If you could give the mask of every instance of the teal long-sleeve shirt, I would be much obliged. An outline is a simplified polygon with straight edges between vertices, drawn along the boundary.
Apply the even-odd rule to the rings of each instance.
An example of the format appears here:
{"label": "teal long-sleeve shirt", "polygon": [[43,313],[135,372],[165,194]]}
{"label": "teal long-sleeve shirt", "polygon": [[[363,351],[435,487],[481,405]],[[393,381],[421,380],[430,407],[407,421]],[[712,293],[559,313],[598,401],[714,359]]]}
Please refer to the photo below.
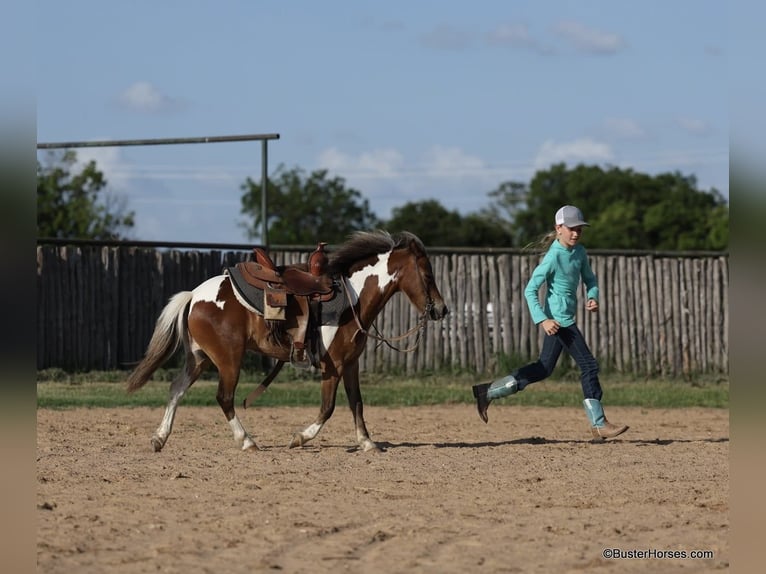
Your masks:
{"label": "teal long-sleeve shirt", "polygon": [[[598,301],[599,292],[596,277],[591,268],[585,248],[578,244],[569,250],[556,240],[552,244],[540,263],[534,270],[524,292],[533,322],[537,325],[546,319],[555,319],[563,328],[575,324],[577,303],[577,291],[581,278],[586,288],[586,298]],[[539,291],[543,284],[547,284],[547,292],[544,307],[540,304]]]}

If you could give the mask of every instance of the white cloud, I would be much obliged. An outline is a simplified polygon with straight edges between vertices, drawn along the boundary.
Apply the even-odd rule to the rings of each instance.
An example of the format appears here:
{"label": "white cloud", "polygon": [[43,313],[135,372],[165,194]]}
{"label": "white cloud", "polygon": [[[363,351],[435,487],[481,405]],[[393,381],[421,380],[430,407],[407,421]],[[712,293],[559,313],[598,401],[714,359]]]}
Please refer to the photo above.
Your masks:
{"label": "white cloud", "polygon": [[645,131],[635,120],[628,118],[607,118],[605,121],[605,125],[609,133],[617,137],[625,139],[639,139],[645,136]]}
{"label": "white cloud", "polygon": [[613,158],[613,154],[609,145],[589,138],[582,138],[569,142],[557,142],[550,140],[543,143],[538,152],[534,162],[535,169],[547,169],[551,164],[563,162],[569,164],[610,162]]}
{"label": "white cloud", "polygon": [[75,166],[76,171],[82,170],[89,161],[95,161],[97,169],[103,173],[108,185],[110,189],[123,191],[128,187],[131,176],[131,170],[124,161],[119,147],[87,147],[74,149],[77,159]]}
{"label": "white cloud", "polygon": [[373,150],[354,155],[347,154],[334,147],[323,151],[317,158],[317,168],[323,168],[345,179],[350,187],[360,190],[365,198],[369,199],[373,211],[382,217],[390,217],[391,209],[407,202],[435,198],[449,209],[457,209],[466,212],[476,209],[477,201],[487,192],[496,186],[498,174],[496,168],[489,168],[483,159],[469,154],[457,147],[435,145],[423,152],[419,157],[409,160],[398,150],[391,148]]}
{"label": "white cloud", "polygon": [[696,136],[706,136],[710,134],[711,130],[710,125],[703,120],[692,118],[680,118],[676,121],[679,127],[690,134]]}
{"label": "white cloud", "polygon": [[543,46],[531,35],[526,25],[506,23],[499,25],[487,34],[487,42],[493,46],[508,46],[514,48],[528,49],[534,51],[544,54],[551,53],[551,49]]}
{"label": "white cloud", "polygon": [[617,52],[624,47],[624,41],[620,35],[613,33],[605,32],[589,28],[581,23],[573,21],[562,21],[555,26],[554,32],[559,36],[571,44],[578,50],[588,53],[601,54],[612,54]]}
{"label": "white cloud", "polygon": [[498,26],[488,34],[488,40],[490,44],[497,45],[501,45],[505,44],[509,45],[525,47],[533,43],[533,41],[526,26],[522,24],[510,24],[506,23]]}
{"label": "white cloud", "polygon": [[425,151],[419,161],[407,162],[400,151],[390,148],[373,150],[354,156],[344,153],[334,147],[325,150],[318,155],[317,162],[319,168],[325,168],[343,177],[373,179],[400,179],[426,178],[447,179],[482,174],[486,167],[485,163],[481,158],[465,153],[461,148],[435,145]]}
{"label": "white cloud", "polygon": [[446,147],[437,145],[430,148],[424,155],[424,160],[422,166],[423,173],[435,177],[459,177],[479,174],[485,169],[485,163],[481,158],[467,154],[461,149],[457,147]]}
{"label": "white cloud", "polygon": [[121,93],[119,97],[120,103],[127,108],[135,111],[153,113],[170,110],[172,110],[178,107],[178,101],[161,93],[155,86],[148,82],[144,81],[139,81],[134,83]]}
{"label": "white cloud", "polygon": [[396,177],[401,171],[404,164],[404,158],[397,149],[380,149],[364,152],[355,157],[344,153],[333,147],[325,150],[318,155],[317,162],[320,168],[327,169],[334,172],[343,177],[368,178],[387,178]]}

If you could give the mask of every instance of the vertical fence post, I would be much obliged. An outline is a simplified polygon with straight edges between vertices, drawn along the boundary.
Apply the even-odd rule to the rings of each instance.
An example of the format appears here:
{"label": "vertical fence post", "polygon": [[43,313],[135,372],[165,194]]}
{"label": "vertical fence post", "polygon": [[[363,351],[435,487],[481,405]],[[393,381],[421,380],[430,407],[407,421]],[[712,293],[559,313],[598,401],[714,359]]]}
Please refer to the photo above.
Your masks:
{"label": "vertical fence post", "polygon": [[268,154],[267,150],[268,142],[265,138],[262,142],[262,165],[261,188],[261,215],[262,219],[261,226],[261,243],[268,251],[269,240],[268,242],[267,207],[267,168]]}

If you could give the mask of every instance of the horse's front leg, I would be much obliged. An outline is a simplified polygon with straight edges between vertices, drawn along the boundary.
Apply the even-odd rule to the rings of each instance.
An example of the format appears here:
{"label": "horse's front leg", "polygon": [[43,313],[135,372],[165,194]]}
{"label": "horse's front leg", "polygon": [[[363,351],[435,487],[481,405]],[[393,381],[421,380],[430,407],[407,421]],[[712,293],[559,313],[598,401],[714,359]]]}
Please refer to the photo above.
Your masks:
{"label": "horse's front leg", "polygon": [[294,434],[289,446],[291,448],[302,446],[307,442],[315,438],[321,430],[326,422],[332,415],[335,409],[337,388],[339,383],[339,377],[334,368],[332,373],[324,372],[321,384],[321,401],[320,412],[314,423],[310,425],[303,430]]}
{"label": "horse's front leg", "polygon": [[359,365],[358,359],[345,367],[343,377],[344,387],[353,416],[357,441],[359,445],[365,452],[372,451],[380,452],[380,448],[370,439],[363,416],[363,403],[360,389],[359,376]]}

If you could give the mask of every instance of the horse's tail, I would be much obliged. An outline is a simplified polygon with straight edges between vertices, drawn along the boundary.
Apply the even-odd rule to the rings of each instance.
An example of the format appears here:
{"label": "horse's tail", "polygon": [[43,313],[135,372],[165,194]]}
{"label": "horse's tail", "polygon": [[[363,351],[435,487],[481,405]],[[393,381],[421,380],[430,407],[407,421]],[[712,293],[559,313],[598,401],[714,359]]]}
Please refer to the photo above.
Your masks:
{"label": "horse's tail", "polygon": [[181,344],[185,320],[184,313],[192,297],[192,291],[184,291],[176,294],[172,297],[159,316],[151,339],[143,358],[129,376],[127,380],[127,391],[130,393],[144,386],[154,372],[172,356]]}

